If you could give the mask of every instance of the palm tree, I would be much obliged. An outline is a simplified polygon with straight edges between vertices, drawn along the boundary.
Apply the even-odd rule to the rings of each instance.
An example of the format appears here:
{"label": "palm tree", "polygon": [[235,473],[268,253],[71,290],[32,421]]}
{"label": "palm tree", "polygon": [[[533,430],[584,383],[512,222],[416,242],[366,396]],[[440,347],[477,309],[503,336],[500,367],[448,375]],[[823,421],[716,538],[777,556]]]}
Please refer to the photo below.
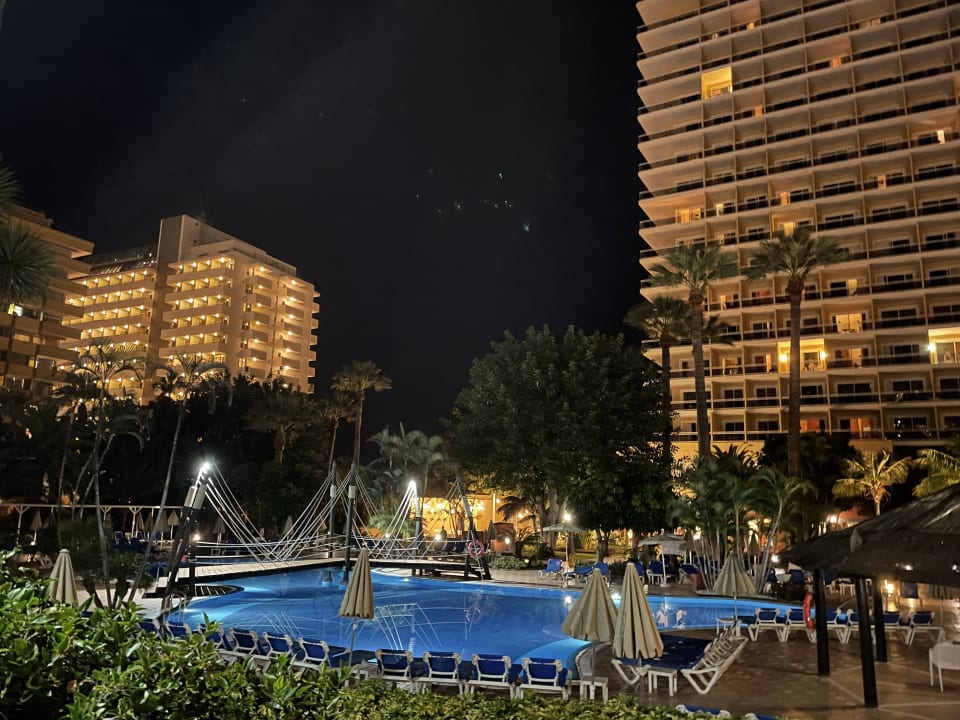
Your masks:
{"label": "palm tree", "polygon": [[873,500],[876,516],[881,513],[881,502],[889,496],[889,486],[904,482],[907,478],[911,463],[907,457],[893,463],[891,454],[884,451],[879,454],[864,452],[862,460],[848,460],[846,464],[847,477],[838,479],[833,488],[834,495],[840,497],[868,497]]}
{"label": "palm tree", "polygon": [[330,446],[327,466],[328,470],[332,470],[334,466],[335,447],[337,434],[341,421],[352,417],[355,409],[355,399],[345,392],[337,391],[320,399],[320,413],[326,420],[330,422],[331,428]]}
{"label": "palm tree", "polygon": [[812,272],[820,267],[841,261],[846,255],[831,238],[813,237],[809,227],[798,227],[790,234],[778,233],[775,239],[762,241],[759,248],[751,259],[751,264],[746,274],[750,280],[759,280],[771,275],[785,275],[790,308],[789,396],[788,403],[788,451],[787,474],[792,477],[798,477],[800,473],[800,374],[801,304],[807,279]]}
{"label": "palm tree", "polygon": [[331,389],[353,394],[355,400],[353,464],[359,467],[362,417],[366,390],[380,391],[389,390],[393,387],[391,381],[372,361],[355,361],[344,367],[334,375]]}
{"label": "palm tree", "polygon": [[651,339],[657,341],[661,351],[661,365],[664,388],[664,406],[668,411],[666,415],[666,425],[663,435],[663,454],[668,463],[672,463],[671,439],[673,428],[671,381],[671,368],[670,351],[672,346],[689,334],[689,313],[686,303],[676,298],[658,294],[649,302],[638,303],[629,310],[624,320],[627,325],[643,332]]}
{"label": "palm tree", "polygon": [[[108,422],[108,402],[114,400],[109,388],[112,383],[119,382],[122,387],[123,378],[130,377],[140,378],[144,359],[138,356],[131,355],[104,339],[93,342],[78,358],[74,372],[97,388],[97,396],[93,405],[96,416],[94,443],[91,458],[93,462],[93,475],[92,482],[94,489],[98,531],[100,542],[104,577],[110,578],[108,552],[109,548],[105,532],[100,500],[100,464],[104,453],[100,450]],[[106,593],[108,606],[112,606],[110,586],[107,582]]]}
{"label": "palm tree", "polygon": [[710,434],[708,423],[703,346],[703,315],[704,305],[711,283],[737,274],[738,266],[734,255],[722,252],[719,245],[694,244],[680,246],[662,255],[667,264],[657,264],[650,269],[652,285],[663,287],[683,286],[688,292],[687,299],[694,366],[697,415],[698,453],[706,458],[710,456]]}
{"label": "palm tree", "polygon": [[[0,163],[0,215],[7,213],[10,207],[17,198],[19,194],[19,185],[12,170],[7,166]],[[0,0],[0,11],[2,11],[2,0]],[[1,161],[3,156],[0,156]]]}
{"label": "palm tree", "polygon": [[67,418],[64,447],[58,475],[56,508],[58,543],[62,543],[60,521],[60,512],[64,487],[65,474],[73,438],[74,425],[81,412],[86,412],[86,404],[96,399],[98,392],[97,386],[86,374],[70,372],[64,384],[54,390],[52,394],[53,399],[63,410]]}
{"label": "palm tree", "polygon": [[927,470],[927,475],[913,491],[916,497],[923,497],[960,482],[960,459],[957,455],[958,451],[958,444],[955,438],[946,450],[926,449],[919,451],[917,465],[922,468]]}
{"label": "palm tree", "polygon": [[12,225],[3,221],[0,225],[0,309],[6,311],[10,304],[40,298],[44,296],[54,270],[52,257],[48,246],[19,223]]}
{"label": "palm tree", "polygon": [[319,413],[317,405],[306,394],[293,391],[281,391],[278,387],[274,387],[253,406],[247,421],[249,427],[254,430],[273,433],[274,462],[282,464],[284,451],[287,445],[297,437],[300,431],[317,423]]}
{"label": "palm tree", "polygon": [[[177,402],[177,417],[166,474],[158,510],[148,537],[151,541],[155,536],[160,516],[164,514],[172,478],[183,421],[187,412],[187,405],[190,398],[200,395],[207,395],[210,401],[209,408],[211,415],[216,408],[216,388],[226,387],[228,395],[228,406],[232,401],[232,386],[227,379],[229,375],[229,366],[221,362],[205,361],[199,356],[173,354],[161,365],[156,367],[159,377],[155,385],[158,392]],[[132,600],[145,570],[148,558],[144,553],[131,587],[129,600]]]}

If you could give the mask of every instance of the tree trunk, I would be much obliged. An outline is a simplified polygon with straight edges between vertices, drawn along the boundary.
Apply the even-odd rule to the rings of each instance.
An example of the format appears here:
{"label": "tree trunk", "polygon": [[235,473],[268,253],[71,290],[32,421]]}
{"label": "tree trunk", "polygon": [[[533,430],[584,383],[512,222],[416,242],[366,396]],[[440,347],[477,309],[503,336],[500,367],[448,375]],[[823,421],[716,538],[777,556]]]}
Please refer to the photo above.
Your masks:
{"label": "tree trunk", "polygon": [[661,366],[664,388],[664,410],[666,414],[662,442],[664,459],[667,464],[668,469],[672,468],[672,448],[671,444],[673,428],[672,397],[671,388],[671,349],[670,342],[661,339]]}
{"label": "tree trunk", "polygon": [[800,474],[800,388],[801,359],[800,354],[802,281],[792,279],[788,286],[790,313],[789,391],[788,408],[788,426],[787,431],[788,449],[787,475],[791,478],[798,478]]}
{"label": "tree trunk", "polygon": [[285,430],[279,426],[275,432],[274,441],[274,453],[275,451],[274,461],[278,464],[282,464],[286,440],[285,435]]}
{"label": "tree trunk", "polygon": [[338,418],[333,421],[330,444],[330,448],[328,460],[328,471],[332,470],[334,465],[335,447],[336,439],[340,421]]}
{"label": "tree trunk", "polygon": [[158,512],[154,519],[147,538],[147,550],[143,553],[137,569],[134,581],[131,586],[128,601],[133,601],[136,591],[139,586],[148,563],[150,553],[149,551],[155,535],[160,516],[164,514],[173,472],[182,424],[185,413],[186,399],[182,400],[178,409],[178,413],[168,466],[159,506]]}
{"label": "tree trunk", "polygon": [[702,308],[704,298],[700,293],[691,292],[688,299],[690,311],[691,339],[694,363],[697,429],[698,453],[703,458],[709,458],[711,451],[711,436],[708,418],[705,381],[705,371],[702,330],[703,313]]}
{"label": "tree trunk", "polygon": [[61,528],[61,519],[63,487],[66,467],[74,422],[74,411],[71,406],[67,427],[66,436],[66,441],[59,472],[56,505],[55,511],[56,515],[56,526],[57,542],[59,547],[63,547]]}
{"label": "tree trunk", "polygon": [[100,487],[100,462],[99,447],[102,437],[103,418],[105,399],[105,382],[101,387],[98,405],[98,416],[93,450],[94,456],[94,476],[93,481],[95,500],[95,507],[105,589],[106,603],[107,607],[112,608],[113,603],[110,585],[111,581],[109,569],[109,550],[106,538],[101,504]]}
{"label": "tree trunk", "polygon": [[356,397],[356,418],[354,424],[354,442],[353,463],[355,467],[359,468],[361,433],[363,403],[364,397],[363,393],[358,393]]}

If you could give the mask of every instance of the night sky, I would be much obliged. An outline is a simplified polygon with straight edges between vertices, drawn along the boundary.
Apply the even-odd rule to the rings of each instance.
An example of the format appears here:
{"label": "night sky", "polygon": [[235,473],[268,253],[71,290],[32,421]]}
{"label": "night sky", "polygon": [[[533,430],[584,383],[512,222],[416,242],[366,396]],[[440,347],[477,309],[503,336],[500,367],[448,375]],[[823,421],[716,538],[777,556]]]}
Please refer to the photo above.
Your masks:
{"label": "night sky", "polygon": [[389,424],[438,432],[466,378],[471,359],[488,352],[490,341],[544,322],[560,333],[570,323],[589,331],[621,332],[624,313],[639,297],[635,61],[637,16],[633,2],[606,0],[478,0],[146,2],[91,0],[7,0],[0,31],[0,151],[22,181],[27,202],[53,218],[57,228],[95,242],[97,252],[155,242],[161,217],[204,212],[210,223],[292,264],[320,291],[316,387],[325,390],[334,371],[351,359],[372,359],[393,379],[394,391],[369,396],[364,423],[370,434]]}

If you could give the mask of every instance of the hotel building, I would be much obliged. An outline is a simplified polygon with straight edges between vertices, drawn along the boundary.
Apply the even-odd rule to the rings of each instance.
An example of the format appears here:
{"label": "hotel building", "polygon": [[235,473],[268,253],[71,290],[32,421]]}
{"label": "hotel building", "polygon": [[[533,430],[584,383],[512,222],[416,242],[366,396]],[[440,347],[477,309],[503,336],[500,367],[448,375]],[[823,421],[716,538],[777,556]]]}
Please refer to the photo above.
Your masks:
{"label": "hotel building", "polygon": [[89,271],[83,258],[93,250],[93,243],[53,229],[51,220],[39,212],[14,205],[5,220],[15,226],[20,224],[48,248],[52,258],[53,274],[44,298],[28,299],[0,311],[0,387],[38,398],[49,395],[53,387],[62,380],[76,358],[76,354],[61,347],[62,343],[75,341],[80,334],[69,325],[77,319],[76,308],[64,299],[78,291],[77,279]]}
{"label": "hotel building", "polygon": [[[947,0],[640,0],[638,110],[642,221],[643,267],[650,268],[667,250],[686,243],[716,243],[729,250],[744,270],[760,240],[805,226],[836,241],[847,253],[844,261],[811,273],[802,304],[802,430],[850,433],[860,448],[937,444],[960,432],[960,4]],[[750,283],[742,274],[710,287],[707,312],[721,316],[730,343],[705,346],[712,443],[761,445],[766,436],[785,431],[788,384],[789,316],[783,276]],[[670,372],[680,454],[695,455],[696,424],[690,345],[673,349]],[[646,282],[641,292],[648,299],[662,292],[685,298],[682,288],[651,288]],[[659,350],[650,342],[648,356],[659,361]]]}
{"label": "hotel building", "polygon": [[[157,244],[89,257],[90,274],[81,280],[82,290],[66,299],[79,312],[70,325],[80,337],[63,345],[81,353],[94,339],[108,338],[131,352],[162,363],[177,355],[228,364],[232,375],[244,374],[256,380],[276,379],[297,391],[312,392],[317,303],[315,287],[297,277],[296,268],[195,218],[184,215],[162,220]],[[121,380],[115,390],[137,391],[143,403],[155,396],[150,382],[134,385],[130,378]]]}

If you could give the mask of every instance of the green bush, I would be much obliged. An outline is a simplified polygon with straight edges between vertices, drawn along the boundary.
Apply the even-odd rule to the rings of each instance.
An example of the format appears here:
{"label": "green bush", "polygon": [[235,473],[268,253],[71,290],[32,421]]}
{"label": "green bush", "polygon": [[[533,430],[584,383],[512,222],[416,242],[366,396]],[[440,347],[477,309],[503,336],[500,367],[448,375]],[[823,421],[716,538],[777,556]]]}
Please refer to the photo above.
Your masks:
{"label": "green bush", "polygon": [[521,558],[511,555],[500,555],[492,558],[489,562],[489,567],[495,569],[502,569],[513,570],[528,569],[530,565]]}
{"label": "green bush", "polygon": [[349,688],[338,671],[293,673],[286,659],[275,660],[266,672],[256,671],[251,662],[225,666],[214,648],[198,633],[173,643],[140,631],[134,607],[128,605],[114,611],[98,610],[87,617],[78,607],[54,604],[47,596],[47,582],[32,571],[20,572],[5,565],[9,555],[0,556],[0,718],[92,720],[245,720],[256,717],[265,720],[405,720],[409,718],[438,720],[691,720],[709,715],[686,715],[670,708],[641,706],[633,696],[621,695],[604,704],[531,696],[519,701],[500,697],[411,694],[374,680]]}

